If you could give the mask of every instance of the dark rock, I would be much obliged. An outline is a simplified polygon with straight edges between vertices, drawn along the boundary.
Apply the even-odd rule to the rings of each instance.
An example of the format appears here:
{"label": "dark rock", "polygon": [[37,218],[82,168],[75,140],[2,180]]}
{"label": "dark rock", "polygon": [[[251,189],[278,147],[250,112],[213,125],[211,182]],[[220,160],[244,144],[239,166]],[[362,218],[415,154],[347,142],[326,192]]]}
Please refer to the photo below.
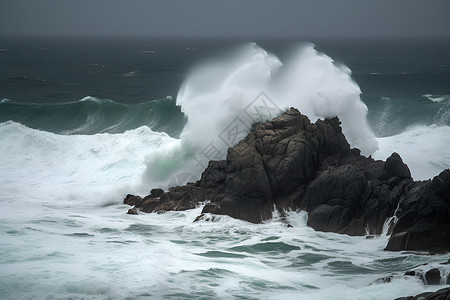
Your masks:
{"label": "dark rock", "polygon": [[368,235],[364,238],[369,239],[374,239],[380,236],[374,235]]}
{"label": "dark rock", "polygon": [[428,296],[427,297],[425,300],[450,300],[450,288],[445,288],[437,291]]}
{"label": "dark rock", "polygon": [[215,203],[207,203],[202,210],[202,214],[206,213],[210,213],[218,215],[220,215],[222,214],[219,205]]}
{"label": "dark rock", "polygon": [[450,264],[450,258],[448,261],[442,263],[440,264],[445,265]]}
{"label": "dark rock", "polygon": [[450,288],[443,288],[433,293],[431,292],[422,293],[418,295],[414,296],[404,297],[394,299],[396,300],[449,300],[450,298]]}
{"label": "dark rock", "polygon": [[278,211],[305,209],[309,214],[308,225],[317,230],[356,235],[381,235],[385,221],[397,212],[398,221],[389,223],[388,234],[393,233],[385,250],[403,250],[424,251],[440,253],[450,250],[450,170],[445,171],[431,181],[413,182],[408,168],[397,153],[393,153],[385,162],[361,156],[359,149],[351,149],[342,132],[338,118],[319,120],[313,124],[294,107],[269,122],[254,124],[249,134],[235,146],[228,149],[226,161],[210,161],[198,182],[171,188],[166,193],[159,189],[152,189],[150,196],[126,200],[141,212],[160,212],[191,209],[203,202],[210,201],[203,209],[203,214],[222,214],[255,223],[271,219],[274,208]]}
{"label": "dark rock", "polygon": [[430,292],[425,292],[420,294],[419,294],[414,297],[415,299],[420,300],[424,300],[428,298],[426,297],[429,297],[434,293]]}
{"label": "dark rock", "polygon": [[208,214],[204,214],[202,213],[201,215],[197,216],[195,220],[193,222],[205,221],[208,222],[210,221],[213,222],[217,219],[216,218],[214,215]]}
{"label": "dark rock", "polygon": [[164,190],[160,188],[156,188],[158,189],[153,189],[150,191],[150,195],[153,197],[160,197],[164,192]]}
{"label": "dark rock", "polygon": [[159,199],[150,195],[145,197],[144,197],[142,202],[139,206],[139,209],[143,212],[149,213],[153,212],[160,203]]}
{"label": "dark rock", "polygon": [[413,250],[428,251],[434,253],[444,253],[450,250],[450,170],[447,169],[431,180],[416,183],[414,187],[406,194],[401,202],[397,215],[399,219],[393,228],[393,233],[389,240],[386,250]]}
{"label": "dark rock", "polygon": [[197,222],[204,219],[205,215],[206,214],[201,213],[203,214],[201,214],[198,216],[197,216],[193,222]]}
{"label": "dark rock", "polygon": [[[386,177],[388,173],[383,172],[383,162],[369,161],[365,158],[355,157],[352,163],[334,167],[329,167],[320,173],[308,186],[305,198],[306,209],[309,213],[308,225],[317,230],[349,234],[350,235],[381,234],[385,221],[394,214],[401,197],[412,186],[412,178]],[[396,184],[392,184],[392,180],[397,180]]]}
{"label": "dark rock", "polygon": [[388,283],[392,282],[393,278],[392,274],[391,276],[387,276],[382,278],[377,279],[373,284],[381,284]]}
{"label": "dark rock", "polygon": [[426,272],[425,277],[426,283],[429,285],[439,285],[441,280],[440,270],[436,268],[434,268]]}
{"label": "dark rock", "polygon": [[[405,272],[404,275],[407,276],[415,276],[419,278],[425,285],[437,285],[444,284],[448,283],[448,278],[443,277],[443,275],[441,278],[441,273],[439,269],[437,268],[431,268],[433,269],[424,270],[422,271],[421,269],[417,270],[410,270]],[[428,264],[424,264],[422,265],[416,267],[418,267],[423,266]]]}
{"label": "dark rock", "polygon": [[139,212],[137,208],[132,208],[128,210],[127,214],[135,215],[139,214]]}
{"label": "dark rock", "polygon": [[124,198],[123,203],[128,205],[133,206],[138,202],[142,200],[142,198],[138,196],[129,194]]}
{"label": "dark rock", "polygon": [[400,156],[396,153],[392,153],[390,157],[386,160],[383,170],[388,174],[388,177],[410,178],[411,178],[411,174],[409,169],[407,165],[403,163],[403,162]]}

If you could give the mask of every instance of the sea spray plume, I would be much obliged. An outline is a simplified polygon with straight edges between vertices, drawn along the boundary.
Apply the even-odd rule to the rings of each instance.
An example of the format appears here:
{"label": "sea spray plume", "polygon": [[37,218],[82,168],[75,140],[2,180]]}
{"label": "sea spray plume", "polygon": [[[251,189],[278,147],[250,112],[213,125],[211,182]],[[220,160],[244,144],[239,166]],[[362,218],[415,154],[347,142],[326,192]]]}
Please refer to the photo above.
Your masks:
{"label": "sea spray plume", "polygon": [[[259,47],[253,42],[235,50],[227,57],[204,64],[196,68],[185,81],[177,96],[177,104],[182,106],[182,111],[188,116],[188,122],[181,136],[183,142],[187,143],[198,150],[202,150],[206,146],[217,139],[223,130],[237,117],[250,126],[253,122],[244,113],[245,108],[263,91],[267,90],[273,74],[282,64],[278,58]],[[218,141],[214,145],[225,152],[229,144]]]}
{"label": "sea spray plume", "polygon": [[[217,160],[225,158],[228,147],[235,144],[248,133],[252,124],[256,121],[264,121],[277,115],[256,117],[245,113],[254,102],[255,98],[263,91],[267,89],[273,74],[282,64],[278,58],[262,49],[252,42],[234,50],[221,58],[208,61],[193,69],[178,92],[177,103],[187,117],[188,121],[181,135],[181,139],[173,142],[169,147],[162,149],[146,159],[147,169],[144,178],[147,181],[162,183],[165,187],[172,177],[181,173],[189,173],[194,175],[190,178],[199,178],[201,173],[211,159]],[[236,128],[239,138],[229,136],[225,131],[231,127]],[[281,114],[281,110],[276,113]]]}
{"label": "sea spray plume", "polygon": [[315,50],[314,45],[310,44],[299,48],[292,56],[284,68],[279,80],[275,86],[276,92],[276,99],[283,105],[296,107],[314,122],[319,118],[328,118],[338,116],[342,123],[343,132],[352,147],[360,148],[363,154],[369,155],[379,148],[375,137],[369,128],[366,120],[367,108],[360,98],[361,91],[358,85],[352,80],[350,68],[336,64],[333,59]]}
{"label": "sea spray plume", "polygon": [[[210,160],[225,159],[227,148],[234,145],[249,132],[250,126],[256,121],[265,121],[274,117],[291,106],[296,107],[314,121],[319,118],[328,118],[337,116],[341,119],[344,132],[352,146],[360,148],[364,154],[370,154],[377,149],[377,142],[366,122],[367,108],[360,98],[361,91],[358,86],[351,78],[351,72],[347,67],[336,65],[331,58],[316,51],[312,45],[300,48],[282,71],[279,78],[274,80],[275,75],[282,67],[281,61],[275,56],[268,53],[254,43],[249,43],[222,58],[207,62],[195,68],[184,82],[178,93],[177,100],[188,120],[180,139],[147,159],[147,176],[151,181],[166,182],[177,173],[188,172],[198,178]],[[256,100],[263,91],[269,95],[277,113],[273,115],[253,115],[246,113],[259,105]],[[227,132],[231,127],[237,130],[240,138],[227,138]]]}

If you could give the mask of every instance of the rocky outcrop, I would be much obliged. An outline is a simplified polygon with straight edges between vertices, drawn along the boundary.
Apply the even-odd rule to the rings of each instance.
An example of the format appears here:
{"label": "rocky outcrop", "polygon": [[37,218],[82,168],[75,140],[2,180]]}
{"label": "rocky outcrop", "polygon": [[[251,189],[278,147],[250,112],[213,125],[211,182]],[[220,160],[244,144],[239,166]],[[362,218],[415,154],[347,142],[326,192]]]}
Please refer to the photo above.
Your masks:
{"label": "rocky outcrop", "polygon": [[294,107],[282,115],[268,122],[254,124],[249,135],[235,146],[228,149],[226,160],[209,162],[199,181],[182,186],[174,187],[163,193],[159,190],[143,198],[129,195],[123,202],[135,206],[131,213],[140,212],[164,212],[170,210],[183,210],[193,208],[201,202],[208,201],[201,214],[221,214],[255,223],[270,219],[275,208],[281,213],[288,209],[303,209],[309,213],[308,225],[317,230],[341,233],[352,235],[380,234],[386,221],[397,211],[398,223],[393,222],[390,229],[393,234],[386,250],[425,250],[437,247],[449,251],[449,207],[450,171],[444,172],[432,181],[415,183],[412,179],[410,172],[398,154],[394,153],[384,162],[361,156],[359,149],[351,149],[343,134],[337,118],[319,120],[313,124]]}
{"label": "rocky outcrop", "polygon": [[415,250],[430,251],[438,253],[445,252],[450,250],[450,170],[447,169],[431,180],[416,183],[414,187],[408,191],[401,204],[397,213],[398,220],[393,228],[392,235],[386,248],[388,250]]}
{"label": "rocky outcrop", "polygon": [[[407,167],[401,160],[398,154],[394,153],[388,158],[386,162],[376,161],[360,156],[356,156],[342,164],[335,164],[322,171],[318,175],[309,185],[304,199],[307,211],[309,212],[308,225],[317,230],[349,234],[350,235],[381,234],[385,221],[393,215],[401,198],[412,186],[413,182]],[[400,169],[408,170],[403,172],[396,172],[392,165],[398,165]]]}
{"label": "rocky outcrop", "polygon": [[432,293],[434,292],[429,292],[418,294],[420,295],[405,297],[397,298],[394,300],[446,300],[450,299],[450,288],[444,288]]}

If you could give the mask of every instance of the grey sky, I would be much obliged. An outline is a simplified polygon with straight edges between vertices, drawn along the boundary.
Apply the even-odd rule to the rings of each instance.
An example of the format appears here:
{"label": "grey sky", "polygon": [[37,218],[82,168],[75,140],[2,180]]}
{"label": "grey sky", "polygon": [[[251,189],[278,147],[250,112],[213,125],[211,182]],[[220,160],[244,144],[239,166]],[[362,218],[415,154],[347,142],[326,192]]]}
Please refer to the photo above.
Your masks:
{"label": "grey sky", "polygon": [[204,0],[122,0],[0,0],[0,35],[120,36],[169,36],[173,37],[214,36],[220,37],[253,36],[419,36],[431,37],[440,36],[450,37],[450,0],[308,0],[304,1],[232,0],[226,1]]}

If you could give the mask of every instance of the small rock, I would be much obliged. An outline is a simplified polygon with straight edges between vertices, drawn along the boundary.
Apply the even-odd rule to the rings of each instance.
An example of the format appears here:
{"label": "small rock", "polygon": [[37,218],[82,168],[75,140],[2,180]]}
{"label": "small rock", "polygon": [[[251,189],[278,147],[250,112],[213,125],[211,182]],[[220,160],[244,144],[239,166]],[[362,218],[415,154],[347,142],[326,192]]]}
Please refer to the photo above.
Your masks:
{"label": "small rock", "polygon": [[204,207],[202,211],[202,214],[209,213],[213,214],[217,214],[219,215],[221,214],[220,207],[218,204],[214,203],[207,203]]}
{"label": "small rock", "polygon": [[389,283],[393,280],[393,276],[391,275],[392,276],[388,276],[381,278],[378,279],[373,283],[378,284]]}
{"label": "small rock", "polygon": [[164,192],[164,190],[160,188],[155,188],[157,189],[153,189],[150,191],[150,195],[153,197],[160,197]]}
{"label": "small rock", "polygon": [[430,292],[426,292],[419,294],[414,297],[417,300],[426,300],[427,298],[428,297],[432,295],[434,293]]}
{"label": "small rock", "polygon": [[429,285],[439,285],[441,279],[440,270],[436,268],[434,268],[430,270],[425,274],[426,283]]}
{"label": "small rock", "polygon": [[394,300],[449,300],[450,298],[450,288],[444,288],[432,293],[434,292],[429,292],[418,294],[420,295],[405,297],[397,298]]}
{"label": "small rock", "polygon": [[123,203],[124,204],[126,204],[132,206],[136,205],[136,203],[142,200],[142,198],[138,196],[129,194],[124,198]]}
{"label": "small rock", "polygon": [[128,210],[127,214],[136,215],[140,214],[139,213],[138,209],[134,208],[132,208]]}

